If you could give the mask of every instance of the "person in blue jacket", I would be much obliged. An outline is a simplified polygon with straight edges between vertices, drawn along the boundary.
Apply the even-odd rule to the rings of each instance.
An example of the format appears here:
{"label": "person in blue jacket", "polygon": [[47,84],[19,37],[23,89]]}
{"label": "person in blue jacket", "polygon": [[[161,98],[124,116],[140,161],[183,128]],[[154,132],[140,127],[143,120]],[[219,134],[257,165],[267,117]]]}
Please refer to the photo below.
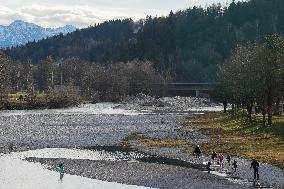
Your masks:
{"label": "person in blue jacket", "polygon": [[64,163],[60,163],[58,166],[58,170],[60,174],[60,181],[62,181],[64,174],[65,170]]}

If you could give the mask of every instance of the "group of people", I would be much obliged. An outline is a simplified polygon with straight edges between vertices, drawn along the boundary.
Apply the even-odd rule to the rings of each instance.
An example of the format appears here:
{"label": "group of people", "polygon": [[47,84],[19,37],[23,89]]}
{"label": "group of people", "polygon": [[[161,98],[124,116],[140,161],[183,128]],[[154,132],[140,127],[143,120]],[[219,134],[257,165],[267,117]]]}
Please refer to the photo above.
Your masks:
{"label": "group of people", "polygon": [[[224,155],[220,153],[221,154],[218,154],[214,151],[213,150],[211,157],[213,164],[214,164],[215,160],[218,162],[216,163],[222,167],[224,166]],[[254,180],[259,180],[259,164],[255,159],[253,160],[252,160],[250,168],[253,168],[254,172]],[[226,159],[229,166],[233,165],[232,166],[235,173],[237,170],[237,162],[235,159],[231,165],[231,156],[229,155],[227,155]],[[201,151],[200,147],[201,146],[197,145],[194,150],[194,152],[196,159],[200,159]],[[211,161],[208,161],[207,165],[206,163],[206,168],[208,172],[209,174],[211,170],[211,165],[212,165]]]}
{"label": "group of people", "polygon": [[[216,160],[218,162],[216,163],[222,167],[224,166],[224,157],[222,153],[218,154],[214,151],[213,150],[211,157],[213,164]],[[254,180],[259,180],[259,163],[254,159],[251,163],[250,169],[251,168],[255,169],[254,170]],[[60,163],[57,168],[60,174],[60,180],[62,181],[64,175],[65,169],[64,163]],[[201,146],[197,145],[194,150],[195,157],[196,159],[200,159],[201,151],[200,147]],[[212,164],[209,160],[206,166],[207,172],[210,173]],[[237,162],[235,159],[232,164],[233,168],[233,169],[236,173],[237,169]],[[226,159],[229,166],[231,166],[231,156],[229,155],[227,155]]]}

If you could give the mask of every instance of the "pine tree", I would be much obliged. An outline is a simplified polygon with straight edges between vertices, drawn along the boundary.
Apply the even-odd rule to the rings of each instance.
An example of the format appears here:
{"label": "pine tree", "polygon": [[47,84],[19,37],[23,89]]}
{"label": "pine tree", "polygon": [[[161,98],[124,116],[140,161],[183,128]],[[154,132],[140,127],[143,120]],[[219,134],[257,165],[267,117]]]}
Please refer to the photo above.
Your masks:
{"label": "pine tree", "polygon": [[50,56],[49,55],[43,63],[43,79],[44,89],[46,92],[50,92],[53,89],[55,80],[54,81],[55,71],[55,64],[53,58]]}

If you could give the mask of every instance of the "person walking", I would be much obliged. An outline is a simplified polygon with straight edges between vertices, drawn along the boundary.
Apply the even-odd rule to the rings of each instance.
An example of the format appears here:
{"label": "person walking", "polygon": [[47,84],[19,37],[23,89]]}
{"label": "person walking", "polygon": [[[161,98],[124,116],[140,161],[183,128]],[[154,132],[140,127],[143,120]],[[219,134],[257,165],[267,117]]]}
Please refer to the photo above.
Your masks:
{"label": "person walking", "polygon": [[233,165],[232,163],[234,170],[235,173],[237,169],[237,162],[238,161],[234,160]]}
{"label": "person walking", "polygon": [[206,168],[208,172],[209,174],[211,170],[211,162],[209,161],[206,166]]}
{"label": "person walking", "polygon": [[200,151],[200,147],[201,146],[197,145],[194,150],[194,152],[196,159],[200,159],[201,149]]}
{"label": "person walking", "polygon": [[254,180],[259,180],[259,164],[257,160],[253,159],[251,165],[250,169],[251,168],[255,169],[254,170]]}
{"label": "person walking", "polygon": [[60,181],[62,182],[64,175],[65,170],[64,163],[60,163],[58,166],[58,170],[60,174]]}
{"label": "person walking", "polygon": [[224,158],[223,154],[219,154],[218,157],[218,161],[221,167],[222,166],[223,168],[223,162]]}
{"label": "person walking", "polygon": [[217,153],[214,151],[213,151],[211,156],[213,163],[215,159],[217,157]]}
{"label": "person walking", "polygon": [[231,159],[230,155],[227,155],[226,160],[227,158],[227,160],[229,167],[231,163]]}

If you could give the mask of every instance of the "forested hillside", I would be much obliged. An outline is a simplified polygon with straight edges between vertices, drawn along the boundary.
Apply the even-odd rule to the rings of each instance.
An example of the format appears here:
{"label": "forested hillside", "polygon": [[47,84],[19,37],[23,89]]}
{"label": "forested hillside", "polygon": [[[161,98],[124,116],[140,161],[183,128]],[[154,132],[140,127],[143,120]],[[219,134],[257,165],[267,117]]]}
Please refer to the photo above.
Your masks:
{"label": "forested hillside", "polygon": [[143,60],[148,60],[153,62],[155,67],[162,72],[170,72],[178,81],[189,81],[193,82],[206,81],[214,81],[216,76],[217,65],[223,63],[231,54],[236,45],[242,43],[249,41],[259,41],[269,34],[275,33],[284,34],[284,0],[252,0],[248,2],[233,2],[227,7],[223,7],[219,5],[213,5],[207,8],[194,7],[181,11],[175,13],[171,12],[167,17],[148,17],[144,20],[134,22],[130,19],[109,21],[95,26],[80,30],[74,32],[65,36],[61,35],[37,42],[30,43],[22,47],[18,47],[6,50],[6,52],[13,60],[26,61],[30,60],[36,64],[50,55],[55,59],[75,57],[85,61],[101,63],[122,62],[130,61],[136,58]]}

